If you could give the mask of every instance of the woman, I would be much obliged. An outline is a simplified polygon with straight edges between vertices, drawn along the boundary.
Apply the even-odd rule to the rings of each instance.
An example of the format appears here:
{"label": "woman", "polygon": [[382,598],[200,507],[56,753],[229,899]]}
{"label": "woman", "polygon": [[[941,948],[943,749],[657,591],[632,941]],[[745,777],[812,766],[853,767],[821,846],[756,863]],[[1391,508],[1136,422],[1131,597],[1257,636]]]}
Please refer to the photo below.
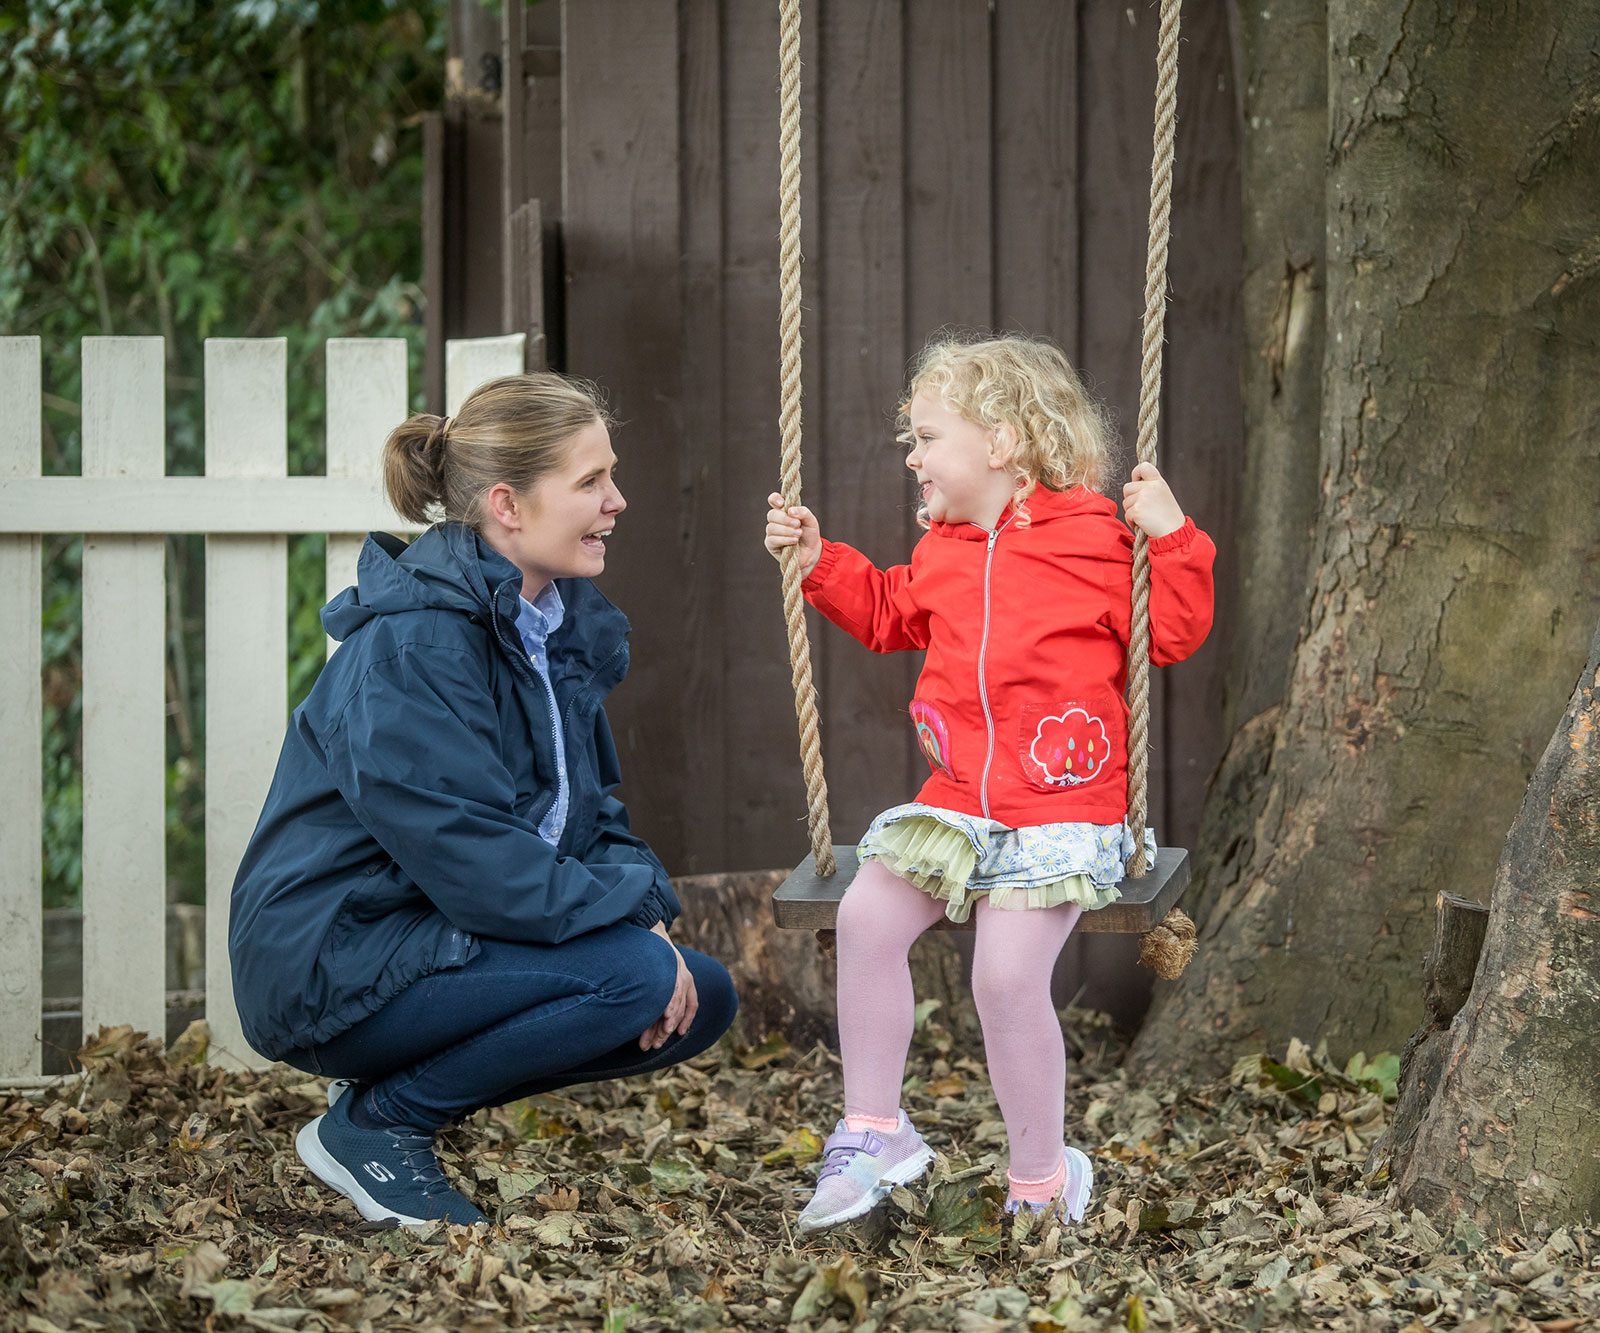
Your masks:
{"label": "woman", "polygon": [[627,621],[589,582],[604,570],[606,543],[624,509],[605,414],[589,388],[553,374],[510,376],[479,387],[453,419],[416,415],[392,432],[384,448],[384,484],[397,513],[416,522],[445,517],[410,544],[374,533],[360,555],[357,584],[323,608],[323,626],[342,643],[291,722],[273,783],[233,889],[230,940],[235,995],[247,1039],[261,1054],[335,1079],[327,1112],[300,1130],[296,1150],[316,1177],[352,1200],[364,1218],[413,1225],[488,1221],[443,1175],[432,1147],[435,1131],[480,1109],[556,1088],[661,1069],[706,1049],[729,1027],[738,1001],[723,965],[669,940],[678,905],[661,861],[633,834],[615,791],[621,773],[602,702],[628,669]]}

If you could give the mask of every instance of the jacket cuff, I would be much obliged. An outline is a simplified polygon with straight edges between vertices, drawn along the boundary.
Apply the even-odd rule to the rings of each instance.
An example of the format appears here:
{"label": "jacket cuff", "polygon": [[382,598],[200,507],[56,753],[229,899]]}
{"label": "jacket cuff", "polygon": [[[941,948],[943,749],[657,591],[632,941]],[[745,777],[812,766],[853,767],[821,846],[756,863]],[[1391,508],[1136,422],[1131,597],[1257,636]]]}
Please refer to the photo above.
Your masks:
{"label": "jacket cuff", "polygon": [[802,583],[802,592],[807,594],[820,591],[828,580],[842,555],[841,544],[824,539],[818,562]]}
{"label": "jacket cuff", "polygon": [[658,922],[670,927],[679,914],[675,899],[669,888],[664,889],[658,880],[633,917],[629,919],[629,923],[647,929],[653,928]]}
{"label": "jacket cuff", "polygon": [[1186,550],[1194,541],[1198,530],[1191,516],[1186,516],[1183,526],[1173,532],[1149,541],[1148,548],[1151,555]]}

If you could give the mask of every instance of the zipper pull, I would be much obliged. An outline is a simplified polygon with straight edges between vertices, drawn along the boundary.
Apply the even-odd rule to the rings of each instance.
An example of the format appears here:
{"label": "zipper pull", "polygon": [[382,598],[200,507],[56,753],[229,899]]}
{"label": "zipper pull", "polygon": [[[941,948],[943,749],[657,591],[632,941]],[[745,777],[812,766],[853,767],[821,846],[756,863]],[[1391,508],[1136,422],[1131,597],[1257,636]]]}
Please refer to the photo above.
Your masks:
{"label": "zipper pull", "polygon": [[999,527],[989,533],[987,544],[987,548],[990,552],[994,549],[999,533]]}

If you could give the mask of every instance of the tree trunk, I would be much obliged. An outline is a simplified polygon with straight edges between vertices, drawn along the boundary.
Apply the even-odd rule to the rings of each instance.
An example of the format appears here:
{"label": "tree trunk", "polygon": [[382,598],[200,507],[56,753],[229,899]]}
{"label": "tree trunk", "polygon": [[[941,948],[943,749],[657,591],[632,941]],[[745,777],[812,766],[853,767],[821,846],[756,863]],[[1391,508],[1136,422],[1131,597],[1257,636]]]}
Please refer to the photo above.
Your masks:
{"label": "tree trunk", "polygon": [[1324,147],[1326,140],[1326,26],[1321,6],[1304,6],[1299,14],[1247,4],[1234,9],[1239,36],[1243,103],[1243,307],[1248,343],[1242,365],[1247,434],[1236,565],[1238,620],[1227,672],[1223,727],[1231,739],[1210,785],[1194,860],[1194,881],[1184,906],[1203,925],[1214,885],[1226,883],[1252,849],[1252,832],[1266,788],[1266,769],[1304,605],[1307,567],[1316,512],[1324,317]]}
{"label": "tree trunk", "polygon": [[1508,838],[1496,874],[1485,940],[1472,991],[1452,1025],[1442,1077],[1408,1151],[1399,1145],[1390,1172],[1398,1202],[1443,1218],[1461,1215],[1524,1229],[1535,1220],[1555,1226],[1600,1216],[1600,1078],[1596,1077],[1597,1034],[1600,1030],[1600,640],[1599,630],[1568,709],[1542,758]]}
{"label": "tree trunk", "polygon": [[[1166,988],[1133,1054],[1138,1066],[1216,1068],[1241,1052],[1324,1035],[1335,1054],[1399,1048],[1417,1023],[1416,966],[1428,945],[1436,892],[1485,880],[1550,723],[1600,585],[1600,480],[1592,434],[1600,406],[1600,247],[1594,204],[1597,117],[1593,91],[1600,11],[1546,0],[1511,12],[1479,6],[1397,8],[1383,0],[1333,0],[1328,9],[1327,330],[1322,402],[1321,508],[1312,542],[1314,564],[1285,699],[1271,726],[1260,792],[1232,814],[1234,858],[1213,864],[1199,955],[1182,981]],[[1275,130],[1246,121],[1246,139]],[[1211,800],[1231,799],[1224,781]]]}

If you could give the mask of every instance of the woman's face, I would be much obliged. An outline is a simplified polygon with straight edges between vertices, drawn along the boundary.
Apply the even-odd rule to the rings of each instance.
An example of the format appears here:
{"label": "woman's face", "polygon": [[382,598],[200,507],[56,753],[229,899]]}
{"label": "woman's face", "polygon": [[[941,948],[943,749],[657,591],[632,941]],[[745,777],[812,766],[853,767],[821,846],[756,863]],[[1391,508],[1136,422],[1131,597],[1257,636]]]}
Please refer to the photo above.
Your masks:
{"label": "woman's face", "polygon": [[570,437],[563,464],[520,495],[504,483],[491,488],[486,498],[485,538],[524,572],[523,596],[531,600],[554,578],[596,577],[605,569],[606,541],[627,504],[614,479],[617,463],[605,424],[597,419]]}

